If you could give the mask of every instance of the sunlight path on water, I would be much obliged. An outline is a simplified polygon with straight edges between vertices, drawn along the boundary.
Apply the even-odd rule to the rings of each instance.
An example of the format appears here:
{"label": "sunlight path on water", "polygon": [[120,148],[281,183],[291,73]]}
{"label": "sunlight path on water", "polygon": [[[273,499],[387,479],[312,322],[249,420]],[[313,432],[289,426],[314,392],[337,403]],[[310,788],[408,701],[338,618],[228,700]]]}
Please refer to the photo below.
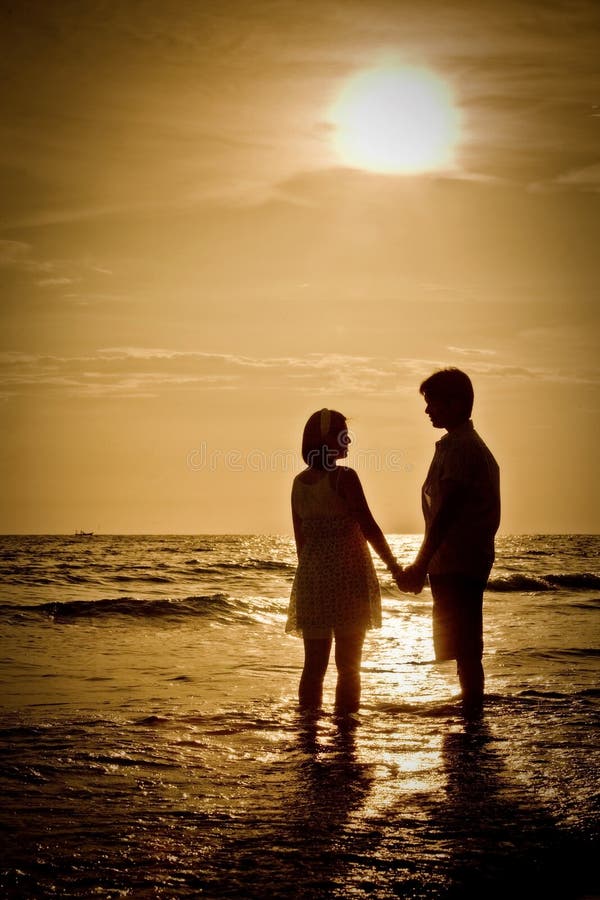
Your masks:
{"label": "sunlight path on water", "polygon": [[[9,897],[83,897],[197,898],[359,900],[538,897],[574,900],[597,893],[598,765],[597,541],[585,537],[506,539],[485,602],[486,709],[481,722],[464,722],[458,701],[454,663],[437,664],[432,660],[430,591],[416,597],[396,592],[381,567],[384,625],[367,636],[362,668],[363,698],[358,715],[339,719],[333,713],[335,666],[327,674],[322,712],[301,716],[296,699],[303,654],[302,642],[283,633],[294,558],[291,538],[108,539],[95,545],[90,585],[71,589],[63,580],[61,601],[39,589],[38,606],[32,605],[30,579],[37,581],[45,553],[54,579],[56,539],[8,543],[4,563],[8,592],[0,611],[2,728],[0,894]],[[124,596],[121,580],[105,595],[111,558],[119,560],[111,572],[144,588],[140,597]],[[392,537],[398,557],[408,563],[418,537]],[[139,580],[156,566],[172,586]],[[70,567],[82,550],[69,544]]]}

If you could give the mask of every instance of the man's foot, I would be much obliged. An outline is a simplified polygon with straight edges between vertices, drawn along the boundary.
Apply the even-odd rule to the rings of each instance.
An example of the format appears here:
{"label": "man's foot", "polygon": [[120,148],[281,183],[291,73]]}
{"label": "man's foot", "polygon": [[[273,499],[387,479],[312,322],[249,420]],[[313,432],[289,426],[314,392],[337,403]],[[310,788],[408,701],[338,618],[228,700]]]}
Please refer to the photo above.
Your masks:
{"label": "man's foot", "polygon": [[463,715],[468,721],[472,721],[481,719],[483,715],[483,696],[463,697],[462,700],[462,711]]}

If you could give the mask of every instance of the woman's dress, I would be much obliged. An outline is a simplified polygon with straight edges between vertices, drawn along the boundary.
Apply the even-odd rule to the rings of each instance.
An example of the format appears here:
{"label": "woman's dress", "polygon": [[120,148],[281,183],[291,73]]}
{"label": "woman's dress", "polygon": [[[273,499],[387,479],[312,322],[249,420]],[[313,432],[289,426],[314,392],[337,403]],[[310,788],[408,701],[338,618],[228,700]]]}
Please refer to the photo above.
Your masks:
{"label": "woman's dress", "polygon": [[334,629],[364,630],[381,626],[381,598],[379,585],[368,545],[359,525],[350,512],[345,500],[334,490],[330,473],[326,472],[314,483],[305,482],[299,475],[295,478],[292,490],[292,506],[301,523],[304,539],[292,588],[285,632],[312,637],[329,637]]}

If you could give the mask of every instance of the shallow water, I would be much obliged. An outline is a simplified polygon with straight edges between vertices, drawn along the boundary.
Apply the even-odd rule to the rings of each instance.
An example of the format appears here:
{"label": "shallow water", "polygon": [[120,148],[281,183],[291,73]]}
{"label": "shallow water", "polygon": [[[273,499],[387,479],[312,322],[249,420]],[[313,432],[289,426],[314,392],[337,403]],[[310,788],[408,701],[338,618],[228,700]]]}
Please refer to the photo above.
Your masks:
{"label": "shallow water", "polygon": [[[600,894],[596,863],[598,844],[599,605],[598,537],[503,538],[485,609],[487,704],[482,721],[468,724],[461,716],[453,665],[432,663],[429,595],[401,596],[380,571],[384,593],[384,627],[368,637],[363,668],[363,705],[357,718],[336,719],[330,712],[335,678],[329,672],[323,714],[313,718],[299,715],[295,699],[302,658],[301,642],[283,634],[286,598],[293,573],[293,549],[288,538],[207,536],[152,538],[3,538],[0,551],[1,730],[3,843],[0,884],[5,897],[520,897],[578,898]],[[390,540],[408,561],[418,539],[401,535]]]}

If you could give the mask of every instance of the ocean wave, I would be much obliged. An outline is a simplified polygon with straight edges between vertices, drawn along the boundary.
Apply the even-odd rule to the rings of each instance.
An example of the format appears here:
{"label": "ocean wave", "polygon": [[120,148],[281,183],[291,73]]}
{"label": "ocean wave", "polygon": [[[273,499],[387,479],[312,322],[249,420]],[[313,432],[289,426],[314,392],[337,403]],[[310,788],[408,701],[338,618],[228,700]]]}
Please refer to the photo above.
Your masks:
{"label": "ocean wave", "polygon": [[555,659],[564,657],[591,658],[595,658],[600,657],[600,648],[592,647],[566,647],[564,648],[556,648],[545,650],[531,650],[529,654],[533,657],[537,657],[545,659]]}
{"label": "ocean wave", "polygon": [[129,597],[106,598],[95,600],[56,601],[27,606],[8,604],[0,604],[0,617],[24,620],[31,617],[45,617],[57,622],[70,622],[82,619],[101,619],[116,616],[123,616],[139,619],[165,619],[213,616],[236,613],[236,602],[223,593],[208,594],[177,599],[168,598],[150,599],[141,599]]}
{"label": "ocean wave", "polygon": [[558,588],[564,588],[572,590],[587,590],[600,588],[600,576],[593,573],[552,573],[534,576],[516,573],[505,576],[495,576],[490,579],[486,590],[500,592],[531,592],[554,591]]}
{"label": "ocean wave", "polygon": [[116,582],[145,582],[157,584],[166,584],[174,582],[174,578],[168,576],[156,575],[143,575],[135,574],[131,575],[123,574],[112,575],[112,580]]}
{"label": "ocean wave", "polygon": [[[241,562],[216,562],[210,565],[197,565],[191,570],[192,574],[216,574],[224,572],[250,572],[255,573],[263,571],[287,575],[293,574],[297,566],[288,563],[271,560],[264,560],[251,558]],[[186,565],[194,565],[195,561],[189,560]]]}
{"label": "ocean wave", "polygon": [[571,703],[575,700],[595,700],[600,698],[600,689],[596,688],[590,688],[572,692],[564,692],[531,688],[520,691],[516,694],[516,698],[529,699],[536,699],[566,701]]}
{"label": "ocean wave", "polygon": [[240,563],[217,563],[214,568],[233,569],[260,571],[262,570],[267,571],[285,573],[294,572],[296,568],[296,564],[291,564],[274,560],[266,560],[258,558],[249,558]]}

